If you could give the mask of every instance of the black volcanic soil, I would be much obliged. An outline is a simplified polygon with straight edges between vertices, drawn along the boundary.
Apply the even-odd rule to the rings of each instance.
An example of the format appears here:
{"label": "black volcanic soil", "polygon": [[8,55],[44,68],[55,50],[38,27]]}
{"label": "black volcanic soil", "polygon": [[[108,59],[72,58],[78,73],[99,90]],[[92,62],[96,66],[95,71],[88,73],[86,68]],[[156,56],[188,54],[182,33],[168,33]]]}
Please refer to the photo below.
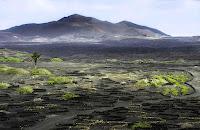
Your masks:
{"label": "black volcanic soil", "polygon": [[[197,53],[193,55],[192,60],[188,60],[189,56],[183,53],[177,53],[177,58],[172,51],[171,53],[170,62],[165,62],[168,58],[161,60],[162,56],[155,60],[160,52],[152,54],[153,53],[141,54],[143,53],[133,54],[138,57],[131,58],[132,53],[123,59],[124,55],[112,57],[113,53],[109,53],[109,59],[103,59],[101,54],[99,59],[95,55],[94,58],[91,54],[89,59],[87,54],[85,60],[83,53],[81,55],[82,59],[72,59],[78,57],[80,54],[67,56],[61,55],[65,52],[73,51],[65,46],[66,48],[61,52],[53,53],[57,48],[50,49],[47,51],[40,48],[43,54],[50,54],[41,58],[38,67],[42,68],[46,68],[56,74],[70,76],[76,79],[76,83],[72,85],[57,85],[53,86],[45,84],[45,77],[38,77],[34,78],[22,77],[18,78],[7,75],[0,74],[0,81],[6,80],[13,85],[6,90],[0,90],[0,130],[18,130],[22,129],[27,130],[108,130],[129,130],[133,129],[152,130],[200,130],[200,92],[199,94],[200,86],[200,66]],[[181,71],[191,74],[191,80],[186,83],[194,90],[190,94],[183,96],[172,97],[163,95],[154,89],[136,89],[131,85],[132,81],[128,81],[125,83],[116,81],[111,78],[105,76],[104,74],[117,72],[152,73],[152,71],[168,71],[172,72]],[[15,92],[15,89],[24,84],[33,85],[35,86],[33,94],[21,95]],[[1,63],[9,66],[25,68],[31,68],[32,66],[31,62],[27,61],[22,63]],[[63,91],[68,91],[79,95],[80,96],[69,100],[64,100],[59,97],[63,94]],[[61,63],[52,63],[48,61],[52,52],[53,56],[61,56],[66,60]],[[136,128],[130,127],[139,122],[146,122],[152,127],[142,128]],[[33,51],[38,50],[39,47],[22,46],[19,50],[28,50]],[[142,62],[135,62],[140,57],[148,59],[153,57],[155,61],[149,60]],[[181,63],[173,59],[183,58]]]}
{"label": "black volcanic soil", "polygon": [[168,60],[173,59],[171,60],[176,60],[181,58],[191,60],[200,60],[199,56],[200,54],[200,42],[182,42],[174,40],[162,40],[164,39],[156,40],[133,39],[128,40],[116,41],[108,41],[101,43],[31,43],[22,42],[14,43],[10,42],[6,43],[0,43],[0,48],[8,48],[17,50],[21,51],[32,52],[40,52],[41,54],[53,57],[62,57],[68,60],[72,60],[72,61],[76,60],[80,63],[80,60],[87,61],[94,61],[108,59],[114,59],[125,60],[129,61],[130,60],[143,59]]}

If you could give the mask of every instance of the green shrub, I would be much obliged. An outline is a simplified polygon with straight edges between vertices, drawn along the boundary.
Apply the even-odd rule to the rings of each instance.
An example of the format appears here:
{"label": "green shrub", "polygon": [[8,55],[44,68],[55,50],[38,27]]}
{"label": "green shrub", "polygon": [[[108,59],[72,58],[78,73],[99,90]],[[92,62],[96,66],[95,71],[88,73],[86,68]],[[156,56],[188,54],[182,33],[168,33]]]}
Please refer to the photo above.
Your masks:
{"label": "green shrub", "polygon": [[48,81],[48,84],[52,85],[57,84],[69,84],[73,83],[73,79],[71,77],[61,76],[56,77],[54,76],[55,77],[50,77]]}
{"label": "green shrub", "polygon": [[31,72],[32,75],[47,76],[52,75],[52,74],[49,70],[42,68],[34,68],[36,69],[32,69]]}
{"label": "green shrub", "polygon": [[131,127],[132,130],[140,129],[151,128],[152,127],[150,123],[146,122],[140,122],[136,123],[133,125]]}
{"label": "green shrub", "polygon": [[166,81],[164,77],[163,79],[163,76],[158,75],[155,75],[153,76],[151,77],[153,78],[146,79],[142,79],[138,81],[137,81],[135,85],[138,87],[142,87],[140,88],[152,86],[155,87],[160,87],[168,83],[167,79]]}
{"label": "green shrub", "polygon": [[52,57],[51,62],[63,62],[63,59],[59,58],[53,58]]}
{"label": "green shrub", "polygon": [[158,87],[160,87],[168,83],[168,81],[167,81],[163,78],[164,77],[160,75],[157,75],[153,76],[150,82],[151,86]]}
{"label": "green shrub", "polygon": [[0,89],[7,89],[9,86],[10,88],[10,84],[2,82],[0,84]]}
{"label": "green shrub", "polygon": [[187,95],[189,93],[190,89],[190,88],[184,85],[182,85],[178,87],[181,89],[181,94],[183,95]]}
{"label": "green shrub", "polygon": [[187,82],[189,79],[189,78],[186,74],[182,73],[181,74],[177,74],[173,75],[173,78],[178,81],[178,82],[183,83]]}
{"label": "green shrub", "polygon": [[173,73],[175,74],[171,73],[167,75],[166,74],[165,79],[169,82],[173,84],[182,83],[183,83],[187,82],[189,79],[189,78],[186,74],[182,73]]}
{"label": "green shrub", "polygon": [[177,80],[173,79],[173,76],[171,75],[167,75],[163,77],[170,83],[173,84],[177,84],[178,83]]}
{"label": "green shrub", "polygon": [[171,91],[171,89],[166,87],[166,89],[165,87],[162,91],[162,94],[166,96],[169,95],[170,95]]}
{"label": "green shrub", "polygon": [[12,68],[5,65],[0,65],[0,72],[3,73],[7,72],[8,70],[8,69]]}
{"label": "green shrub", "polygon": [[5,66],[0,66],[0,72],[6,74],[12,74],[21,75],[25,75],[29,74],[29,71],[26,70],[22,68],[18,68],[10,67],[3,65]]}
{"label": "green shrub", "polygon": [[178,96],[179,94],[179,90],[175,87],[173,88],[171,88],[171,94],[174,96]]}
{"label": "green shrub", "polygon": [[16,91],[20,94],[29,94],[33,93],[33,89],[32,86],[25,86],[18,88]]}
{"label": "green shrub", "polygon": [[70,92],[66,92],[62,97],[63,100],[68,100],[72,99],[76,97],[80,97],[79,96],[75,94]]}
{"label": "green shrub", "polygon": [[138,80],[135,85],[137,87],[142,88],[150,86],[149,80],[147,79],[140,79],[142,80]]}
{"label": "green shrub", "polygon": [[19,58],[15,57],[0,57],[0,62],[11,62],[18,63],[23,62],[23,60]]}
{"label": "green shrub", "polygon": [[25,75],[29,74],[29,71],[26,70],[22,68],[10,68],[7,72],[7,74],[14,74]]}
{"label": "green shrub", "polygon": [[166,96],[167,95],[179,96],[180,94],[183,95],[187,95],[189,93],[190,89],[191,88],[186,87],[188,86],[182,85],[178,87],[176,86],[172,88],[167,88],[167,87],[162,90],[162,94]]}

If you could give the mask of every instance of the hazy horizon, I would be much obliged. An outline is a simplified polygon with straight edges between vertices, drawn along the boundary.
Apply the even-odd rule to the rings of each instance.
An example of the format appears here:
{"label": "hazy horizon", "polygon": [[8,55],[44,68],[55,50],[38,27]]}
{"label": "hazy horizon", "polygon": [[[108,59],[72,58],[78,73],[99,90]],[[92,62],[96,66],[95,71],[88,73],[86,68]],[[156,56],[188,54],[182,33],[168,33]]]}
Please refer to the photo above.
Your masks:
{"label": "hazy horizon", "polygon": [[1,14],[0,15],[1,22],[0,26],[0,30],[6,29],[15,26],[31,23],[43,23],[57,20],[64,17],[74,14],[78,14],[82,15],[96,18],[102,20],[104,20],[115,23],[126,20],[134,23],[158,29],[162,31],[167,34],[174,36],[193,36],[200,35],[200,1],[198,0],[135,0],[127,0],[125,3],[121,0],[112,0],[108,1],[104,0],[100,1],[88,0],[81,1],[81,0],[34,0],[14,0],[16,1],[8,0],[0,0],[0,5],[2,6],[0,9]]}

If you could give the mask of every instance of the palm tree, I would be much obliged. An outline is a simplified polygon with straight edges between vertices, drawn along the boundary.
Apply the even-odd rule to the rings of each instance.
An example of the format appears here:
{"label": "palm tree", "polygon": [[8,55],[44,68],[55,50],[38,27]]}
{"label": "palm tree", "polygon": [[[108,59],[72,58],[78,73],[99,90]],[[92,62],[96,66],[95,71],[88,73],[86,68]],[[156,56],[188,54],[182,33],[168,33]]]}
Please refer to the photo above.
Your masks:
{"label": "palm tree", "polygon": [[36,52],[34,52],[31,56],[31,57],[34,62],[34,65],[36,69],[38,59],[40,58],[41,54],[40,54]]}

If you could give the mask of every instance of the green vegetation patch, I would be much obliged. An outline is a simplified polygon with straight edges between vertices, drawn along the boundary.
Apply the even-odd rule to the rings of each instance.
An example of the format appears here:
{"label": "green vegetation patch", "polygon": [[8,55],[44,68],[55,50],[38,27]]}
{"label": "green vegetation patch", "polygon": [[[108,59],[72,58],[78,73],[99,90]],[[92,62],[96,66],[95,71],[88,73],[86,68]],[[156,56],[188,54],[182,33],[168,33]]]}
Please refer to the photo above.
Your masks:
{"label": "green vegetation patch", "polygon": [[189,76],[183,73],[179,74],[176,74],[172,77],[181,83],[184,83],[188,81],[189,80]]}
{"label": "green vegetation patch", "polygon": [[10,74],[21,75],[25,75],[29,74],[29,71],[26,70],[22,68],[19,68],[9,67],[5,65],[1,65],[0,68],[0,72],[6,74]]}
{"label": "green vegetation patch", "polygon": [[52,85],[57,84],[72,84],[73,83],[73,79],[71,77],[63,76],[58,76],[56,77],[55,75],[54,77],[50,77],[48,80],[48,84]]}
{"label": "green vegetation patch", "polygon": [[148,79],[140,79],[142,80],[138,80],[135,85],[136,87],[141,88],[147,87],[150,86],[150,83]]}
{"label": "green vegetation patch", "polygon": [[151,87],[160,87],[168,83],[169,82],[162,77],[164,76],[159,75],[155,75],[149,78],[141,79],[136,82],[135,86],[141,88],[153,86]]}
{"label": "green vegetation patch", "polygon": [[29,94],[33,93],[33,89],[32,86],[25,86],[18,88],[16,91],[20,94]]}
{"label": "green vegetation patch", "polygon": [[78,97],[80,96],[70,92],[66,92],[62,97],[63,100],[68,100],[72,99],[76,97]]}
{"label": "green vegetation patch", "polygon": [[[154,87],[161,88],[162,91],[161,91],[163,95],[171,95],[176,96],[183,95],[187,95],[191,90],[192,89],[185,85],[184,84],[189,80],[190,76],[183,72],[177,72],[171,73],[172,72],[168,73],[161,73],[153,75],[149,75],[149,77],[147,78],[141,79],[137,81],[134,85],[134,86],[139,88],[150,87]],[[167,84],[171,86],[165,87],[163,86],[167,85]]]}
{"label": "green vegetation patch", "polygon": [[59,58],[53,58],[52,57],[51,62],[63,62],[63,59]]}
{"label": "green vegetation patch", "polygon": [[23,62],[23,59],[15,57],[0,57],[0,62],[9,62],[18,63]]}
{"label": "green vegetation patch", "polygon": [[187,82],[189,80],[189,76],[187,74],[183,73],[170,73],[166,75],[163,75],[163,79],[164,77],[169,83],[174,84],[178,84]]}
{"label": "green vegetation patch", "polygon": [[2,82],[0,84],[0,89],[7,89],[9,86],[10,88],[10,84]]}
{"label": "green vegetation patch", "polygon": [[29,74],[29,71],[26,70],[22,68],[11,68],[6,72],[9,74],[14,74],[25,75]]}
{"label": "green vegetation patch", "polygon": [[173,88],[167,87],[163,88],[162,93],[162,94],[167,96],[168,95],[178,96],[181,95],[187,95],[191,90],[192,89],[184,85],[179,85],[181,86],[174,86]]}
{"label": "green vegetation patch", "polygon": [[106,73],[105,76],[112,80],[117,82],[121,82],[131,80],[132,81],[137,79],[138,77],[139,76],[133,73]]}
{"label": "green vegetation patch", "polygon": [[132,130],[143,129],[147,129],[152,127],[150,123],[146,122],[139,122],[137,123],[136,123],[130,126]]}
{"label": "green vegetation patch", "polygon": [[152,87],[153,86],[156,87],[160,87],[168,83],[168,81],[163,78],[163,76],[158,75],[154,75],[151,79],[150,83]]}
{"label": "green vegetation patch", "polygon": [[175,87],[173,88],[171,88],[171,94],[174,96],[178,96],[179,94],[179,90]]}
{"label": "green vegetation patch", "polygon": [[32,69],[31,72],[32,75],[47,76],[52,75],[52,74],[49,70],[42,68],[34,68],[36,69]]}
{"label": "green vegetation patch", "polygon": [[162,93],[162,94],[166,96],[169,95],[170,95],[171,91],[171,89],[166,87],[167,88],[163,88]]}
{"label": "green vegetation patch", "polygon": [[175,85],[172,87],[164,87],[162,90],[162,94],[166,96],[169,95],[176,96],[183,95],[187,95],[191,90],[192,89],[184,85],[176,86]]}
{"label": "green vegetation patch", "polygon": [[184,85],[180,85],[182,86],[179,86],[181,90],[181,93],[182,95],[186,95],[190,92],[190,88]]}

